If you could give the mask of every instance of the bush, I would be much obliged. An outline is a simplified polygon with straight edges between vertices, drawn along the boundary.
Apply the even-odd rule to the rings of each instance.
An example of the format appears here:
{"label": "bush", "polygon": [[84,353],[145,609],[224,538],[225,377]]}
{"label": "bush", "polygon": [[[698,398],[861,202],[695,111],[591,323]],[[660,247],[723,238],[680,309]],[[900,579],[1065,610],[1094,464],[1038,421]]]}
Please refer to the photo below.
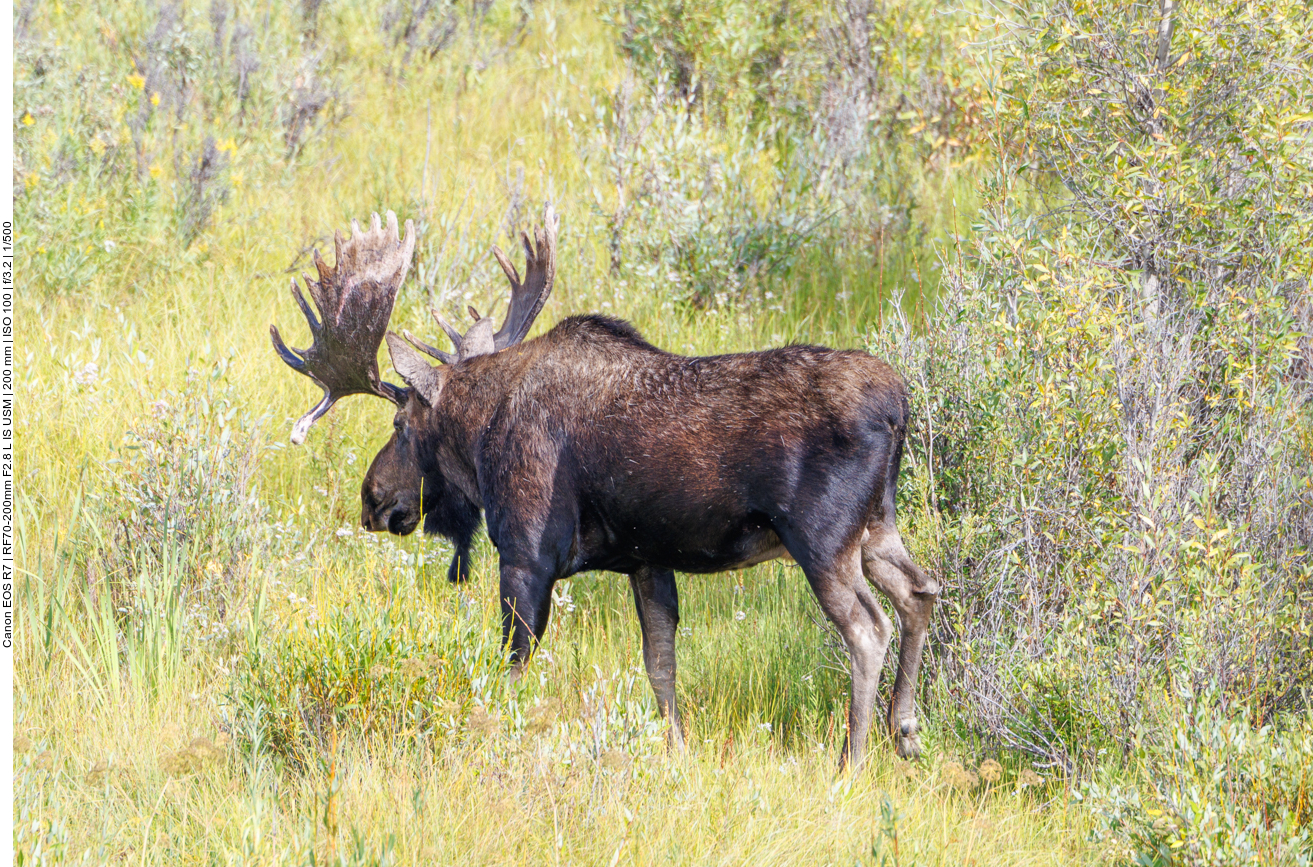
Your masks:
{"label": "bush", "polygon": [[786,169],[762,171],[761,164],[771,162],[770,145],[762,135],[744,131],[734,137],[691,110],[692,105],[660,87],[649,95],[629,79],[612,94],[608,104],[596,104],[597,125],[578,144],[599,166],[600,183],[594,186],[595,213],[604,222],[612,275],[628,277],[698,307],[751,299],[766,278],[787,273],[806,244],[819,242],[833,216],[824,197],[814,197],[808,180]]}
{"label": "bush", "polygon": [[106,574],[123,589],[136,573],[167,571],[220,608],[236,589],[244,588],[246,575],[262,553],[267,514],[254,483],[260,457],[265,447],[261,421],[239,412],[240,402],[226,376],[227,363],[222,362],[205,371],[190,368],[183,389],[166,392],[152,404],[152,418],[128,431],[118,456],[107,463],[106,513],[115,516],[116,526],[101,553]]}
{"label": "bush", "polygon": [[[593,124],[575,133],[589,165],[598,217],[605,223],[611,273],[662,288],[697,307],[758,298],[808,264],[828,260],[880,273],[879,293],[886,257],[903,264],[903,247],[920,247],[927,234],[945,231],[932,211],[940,195],[933,180],[973,147],[981,91],[953,36],[967,33],[966,15],[949,16],[931,31],[915,23],[931,11],[915,1],[888,7],[858,0],[838,7],[811,4],[783,5],[767,13],[749,3],[721,2],[696,6],[648,0],[613,4],[608,14],[631,74],[604,100],[593,99]],[[907,270],[917,272],[921,263],[913,255]]]}
{"label": "bush", "polygon": [[422,616],[393,609],[380,618],[365,620],[348,609],[336,609],[326,620],[304,614],[252,641],[235,674],[230,699],[235,716],[234,731],[252,745],[271,751],[295,768],[317,767],[331,755],[340,732],[428,741],[458,732],[471,713],[479,714],[485,728],[492,727],[486,706],[503,698],[505,658],[499,632],[486,630],[470,619],[457,621],[457,628],[441,630]]}
{"label": "bush", "polygon": [[[121,278],[123,263],[114,261],[114,251],[157,240],[162,227],[186,250],[203,237],[222,214],[240,149],[244,156],[280,145],[286,161],[296,160],[316,136],[341,118],[346,110],[337,84],[320,70],[320,55],[280,27],[256,39],[256,23],[224,0],[215,0],[202,12],[170,2],[125,5],[95,19],[96,36],[61,44],[47,20],[18,32],[15,47],[16,104],[14,190],[31,228],[23,239],[60,238],[31,258],[34,282],[46,292],[83,293],[104,267]],[[61,190],[67,195],[40,195],[42,188]]]}
{"label": "bush", "polygon": [[303,598],[285,617],[271,616],[263,598],[257,604],[256,620],[264,624],[235,668],[228,698],[233,732],[248,749],[273,754],[296,772],[331,766],[343,737],[365,745],[404,742],[432,751],[526,737],[550,737],[554,760],[565,765],[660,752],[665,725],[658,717],[645,674],[633,668],[607,676],[596,668],[564,709],[561,697],[541,694],[547,690],[545,675],[509,682],[499,624],[482,609],[461,598],[456,614],[427,612],[412,599],[397,599],[388,607],[337,607],[323,619]]}
{"label": "bush", "polygon": [[1306,865],[1313,863],[1313,778],[1307,762],[1313,753],[1313,715],[1294,715],[1280,731],[1269,725],[1256,730],[1246,718],[1228,718],[1209,709],[1211,701],[1186,706],[1186,714],[1172,722],[1161,741],[1148,746],[1142,758],[1145,782],[1141,787],[1090,784],[1078,796],[1093,807],[1097,823],[1092,834],[1094,841],[1121,863],[1211,865],[1249,864]]}
{"label": "bush", "polygon": [[1299,688],[1313,672],[1313,560],[1313,460],[1303,301],[1313,245],[1313,159],[1296,95],[1313,80],[1309,10],[1260,3],[1231,18],[1199,5],[1179,13],[1166,64],[1145,66],[1147,30],[1174,28],[1147,11],[1080,3],[1045,8],[1018,23],[994,122],[1002,163],[989,184],[973,247],[952,251],[935,328],[918,335],[909,324],[872,336],[872,351],[898,360],[912,385],[918,427],[909,437],[918,542],[949,587],[936,629],[945,688],[969,710],[967,727],[1070,771],[1090,767],[1102,750],[1130,756],[1143,737],[1161,743],[1177,689],[1215,696],[1219,707],[1243,706],[1260,724],[1301,703]]}

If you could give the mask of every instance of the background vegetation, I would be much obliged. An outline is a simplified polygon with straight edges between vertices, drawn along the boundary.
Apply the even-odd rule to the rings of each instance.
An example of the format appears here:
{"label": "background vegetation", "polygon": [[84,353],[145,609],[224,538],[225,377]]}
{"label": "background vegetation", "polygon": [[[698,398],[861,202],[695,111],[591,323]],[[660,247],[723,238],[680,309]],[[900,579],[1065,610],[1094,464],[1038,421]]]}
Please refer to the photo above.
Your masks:
{"label": "background vegetation", "polygon": [[[14,841],[23,863],[468,863],[1307,864],[1313,861],[1313,559],[1312,265],[1313,251],[1313,14],[1295,3],[1034,4],[635,2],[254,2],[78,4],[31,0],[15,9],[15,195],[22,283]],[[900,367],[916,406],[898,508],[909,546],[944,584],[921,694],[928,759],[910,767],[879,746],[863,774],[835,777],[846,682],[842,658],[797,570],[781,564],[682,581],[681,698],[693,735],[687,760],[665,758],[625,582],[600,573],[560,583],[545,648],[522,683],[506,685],[497,624],[495,552],[483,541],[467,588],[447,586],[445,543],[368,536],[357,530],[357,483],[388,430],[388,406],[365,398],[341,404],[300,449],[286,446],[288,425],[315,397],[268,349],[267,324],[301,327],[285,286],[348,220],[391,208],[420,229],[417,257],[393,323],[432,334],[427,309],[497,308],[503,287],[489,246],[510,244],[551,199],[563,216],[559,284],[542,320],[598,309],[628,318],[660,347],[707,354],[808,341],[867,348]]]}

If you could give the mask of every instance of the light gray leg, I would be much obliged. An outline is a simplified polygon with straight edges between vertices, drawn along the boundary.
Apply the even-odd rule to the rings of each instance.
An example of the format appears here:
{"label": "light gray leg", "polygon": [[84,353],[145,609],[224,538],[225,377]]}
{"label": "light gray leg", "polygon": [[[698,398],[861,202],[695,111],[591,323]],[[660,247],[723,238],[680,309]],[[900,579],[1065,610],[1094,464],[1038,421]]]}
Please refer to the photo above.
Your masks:
{"label": "light gray leg", "polygon": [[869,732],[880,672],[892,634],[892,624],[861,576],[858,552],[855,548],[830,567],[816,570],[817,574],[807,576],[826,616],[836,625],[848,648],[852,678],[848,722],[848,732],[840,762],[841,769],[858,767],[862,760]]}
{"label": "light gray leg", "polygon": [[887,719],[888,731],[895,740],[897,755],[914,760],[920,755],[919,726],[915,712],[915,689],[932,612],[940,590],[939,584],[913,563],[896,529],[882,523],[870,527],[862,547],[862,566],[867,579],[889,599],[897,612],[900,625],[900,642],[898,668]]}
{"label": "light gray leg", "polygon": [[642,633],[644,663],[662,715],[668,721],[667,743],[670,750],[682,753],[686,747],[676,700],[676,670],[675,639],[679,619],[677,590],[673,572],[644,566],[633,574],[630,579]]}

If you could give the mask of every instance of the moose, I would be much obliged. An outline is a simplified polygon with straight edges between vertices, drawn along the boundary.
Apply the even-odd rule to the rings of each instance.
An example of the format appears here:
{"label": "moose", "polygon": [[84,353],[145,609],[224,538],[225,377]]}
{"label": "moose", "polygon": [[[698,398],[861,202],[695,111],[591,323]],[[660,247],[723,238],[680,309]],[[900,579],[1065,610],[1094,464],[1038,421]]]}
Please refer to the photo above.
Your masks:
{"label": "moose", "polygon": [[[474,325],[462,333],[433,311],[454,352],[387,331],[395,298],[409,267],[416,237],[409,220],[401,239],[393,212],[364,232],[353,220],[350,239],[337,234],[332,269],[314,252],[318,280],[302,277],[320,315],[313,312],[293,278],[292,293],[310,325],[313,343],[307,350],[290,350],[272,325],[273,346],[285,362],[323,388],[323,399],[293,426],[292,442],[302,443],[311,425],[345,395],[372,394],[395,403],[394,431],[368,469],[361,487],[363,527],[405,535],[418,528],[451,538],[457,547],[448,578],[467,577],[470,542],[484,514],[488,536],[498,552],[502,628],[516,677],[547,628],[553,583],[579,572],[601,570],[628,575],[641,628],[644,663],[673,750],[685,748],[675,694],[678,600],[675,573],[715,573],[789,556],[800,566],[821,607],[847,644],[851,670],[848,730],[840,765],[854,768],[862,759],[893,626],[867,582],[889,598],[901,627],[896,677],[886,721],[898,755],[914,759],[921,752],[914,689],[939,584],[913,562],[895,525],[895,490],[909,418],[905,383],[890,366],[865,353],[799,345],[738,354],[691,358],[657,349],[625,321],[598,315],[571,316],[534,339],[524,340],[554,286],[558,220],[550,205],[532,240],[524,233],[524,278],[500,249],[492,250],[510,283],[509,309],[500,328],[470,307]],[[376,355],[383,339],[404,387],[380,380]]]}

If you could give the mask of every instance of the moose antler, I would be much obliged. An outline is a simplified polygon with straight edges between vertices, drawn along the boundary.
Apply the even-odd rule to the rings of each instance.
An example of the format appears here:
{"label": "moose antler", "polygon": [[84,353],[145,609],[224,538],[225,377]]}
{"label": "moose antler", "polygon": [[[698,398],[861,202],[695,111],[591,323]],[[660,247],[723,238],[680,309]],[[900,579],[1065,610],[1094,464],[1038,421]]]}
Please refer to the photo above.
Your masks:
{"label": "moose antler", "polygon": [[447,353],[419,340],[408,332],[403,332],[404,337],[416,348],[443,363],[449,364],[479,355],[489,354],[522,342],[552,291],[555,272],[556,233],[559,221],[552,206],[548,205],[545,210],[543,225],[535,230],[533,243],[526,232],[521,235],[526,254],[526,273],[522,282],[516,268],[499,248],[494,247],[493,252],[510,282],[511,296],[508,312],[501,328],[493,334],[491,319],[480,316],[473,307],[468,308],[475,324],[463,335],[436,311],[431,312],[452,343],[456,353]]}
{"label": "moose antler", "polygon": [[[403,335],[405,339],[422,352],[445,364],[452,364],[469,357],[469,353],[462,355],[463,343],[462,335],[435,309],[431,307],[430,312],[439,325],[449,337],[456,351],[454,354],[440,350],[416,338],[407,330],[403,330]],[[480,319],[475,315],[476,324]],[[471,306],[471,313],[475,312]]]}
{"label": "moose antler", "polygon": [[514,266],[499,248],[494,247],[493,252],[511,284],[511,297],[509,309],[503,325],[494,335],[494,343],[497,351],[519,343],[523,340],[552,291],[555,273],[555,250],[558,219],[550,203],[545,209],[543,226],[535,230],[536,251],[526,232],[521,235],[526,255],[526,269],[524,281],[520,281],[519,275]]}
{"label": "moose antler", "polygon": [[313,254],[319,280],[301,275],[323,320],[317,317],[293,278],[291,290],[309,325],[313,342],[308,350],[288,349],[275,326],[270,326],[271,339],[278,354],[292,369],[309,377],[324,390],[324,398],[294,424],[291,439],[295,445],[303,442],[310,426],[330,409],[337,400],[350,394],[372,394],[400,404],[402,389],[380,379],[376,355],[389,321],[397,291],[406,276],[414,250],[415,235],[411,221],[406,222],[404,240],[399,237],[396,215],[388,210],[385,230],[377,213],[372,216],[370,231],[361,233],[359,224],[353,220],[351,238],[335,235],[335,264],[330,270],[316,249]]}

